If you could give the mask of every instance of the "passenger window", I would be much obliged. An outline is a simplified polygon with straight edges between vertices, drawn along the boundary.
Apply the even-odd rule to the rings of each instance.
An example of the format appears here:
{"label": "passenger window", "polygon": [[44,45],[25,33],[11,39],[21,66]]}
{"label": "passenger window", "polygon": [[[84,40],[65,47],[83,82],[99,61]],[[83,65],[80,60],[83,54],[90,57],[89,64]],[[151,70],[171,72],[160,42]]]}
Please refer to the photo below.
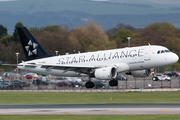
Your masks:
{"label": "passenger window", "polygon": [[166,51],[162,50],[161,49],[161,53],[164,53]]}
{"label": "passenger window", "polygon": [[157,54],[160,54],[160,51],[158,51]]}

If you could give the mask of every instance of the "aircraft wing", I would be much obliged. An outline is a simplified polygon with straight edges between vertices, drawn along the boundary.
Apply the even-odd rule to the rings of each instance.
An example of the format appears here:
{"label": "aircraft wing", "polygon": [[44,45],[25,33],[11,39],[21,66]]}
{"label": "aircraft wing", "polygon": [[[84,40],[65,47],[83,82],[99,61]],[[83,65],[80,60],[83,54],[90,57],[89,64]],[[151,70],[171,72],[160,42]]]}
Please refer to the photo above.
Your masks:
{"label": "aircraft wing", "polygon": [[47,64],[49,65],[45,64],[47,65],[42,65],[41,68],[45,68],[47,71],[52,69],[63,70],[64,70],[64,73],[70,71],[76,71],[77,72],[86,74],[88,71],[89,70],[95,69],[97,67],[93,66],[91,66],[85,65],[87,66],[81,65],[61,65]]}
{"label": "aircraft wing", "polygon": [[79,68],[86,69],[91,68],[89,69],[93,68],[97,68],[94,66],[88,65],[90,66],[86,65],[85,66],[83,65],[59,65],[49,64],[45,64],[47,65],[42,65],[41,68],[46,68],[46,69],[50,67],[53,69],[56,68]]}

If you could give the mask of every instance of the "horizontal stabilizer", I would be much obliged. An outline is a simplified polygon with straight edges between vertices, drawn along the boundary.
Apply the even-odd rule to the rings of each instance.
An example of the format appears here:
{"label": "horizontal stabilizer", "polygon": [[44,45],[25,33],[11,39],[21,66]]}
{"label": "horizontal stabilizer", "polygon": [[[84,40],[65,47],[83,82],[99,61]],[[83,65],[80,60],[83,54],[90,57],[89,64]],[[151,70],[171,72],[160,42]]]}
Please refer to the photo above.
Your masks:
{"label": "horizontal stabilizer", "polygon": [[2,64],[0,65],[9,66],[17,66],[17,64]]}

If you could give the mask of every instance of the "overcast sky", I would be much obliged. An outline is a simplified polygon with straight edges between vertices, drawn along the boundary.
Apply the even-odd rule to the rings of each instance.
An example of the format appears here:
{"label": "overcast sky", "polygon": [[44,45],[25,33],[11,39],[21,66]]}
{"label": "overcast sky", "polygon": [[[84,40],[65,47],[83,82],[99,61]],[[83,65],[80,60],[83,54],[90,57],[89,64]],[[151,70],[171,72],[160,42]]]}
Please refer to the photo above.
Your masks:
{"label": "overcast sky", "polygon": [[[180,0],[134,0],[136,1],[132,0],[91,0],[94,1],[112,1],[117,2],[128,3],[132,3],[130,2],[135,3],[143,3],[141,4],[149,2],[159,4],[173,4],[180,5]],[[13,1],[18,1],[16,0],[0,0],[0,2]]]}
{"label": "overcast sky", "polygon": [[0,0],[0,2],[12,1],[18,1],[16,0]]}
{"label": "overcast sky", "polygon": [[180,0],[91,0],[94,1],[111,1],[123,3],[143,3],[141,4],[146,3],[150,3],[163,4],[174,4],[178,5],[176,4],[180,5]]}
{"label": "overcast sky", "polygon": [[180,4],[180,0],[149,0],[153,3],[157,3],[164,4]]}

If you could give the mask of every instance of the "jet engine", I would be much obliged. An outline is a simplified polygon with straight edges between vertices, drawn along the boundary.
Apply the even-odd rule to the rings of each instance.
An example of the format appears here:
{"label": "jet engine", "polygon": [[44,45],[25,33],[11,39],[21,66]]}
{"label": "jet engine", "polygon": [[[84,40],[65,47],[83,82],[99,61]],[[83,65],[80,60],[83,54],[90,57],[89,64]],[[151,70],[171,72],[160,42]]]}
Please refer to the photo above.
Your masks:
{"label": "jet engine", "polygon": [[106,80],[110,80],[116,78],[117,74],[117,71],[115,67],[103,67],[105,68],[100,68],[95,70],[94,74],[95,78],[100,79]]}
{"label": "jet engine", "polygon": [[133,75],[133,77],[146,77],[150,75],[152,71],[150,70],[152,69],[148,69],[146,70],[142,70],[132,71],[129,73],[126,74],[129,75]]}

